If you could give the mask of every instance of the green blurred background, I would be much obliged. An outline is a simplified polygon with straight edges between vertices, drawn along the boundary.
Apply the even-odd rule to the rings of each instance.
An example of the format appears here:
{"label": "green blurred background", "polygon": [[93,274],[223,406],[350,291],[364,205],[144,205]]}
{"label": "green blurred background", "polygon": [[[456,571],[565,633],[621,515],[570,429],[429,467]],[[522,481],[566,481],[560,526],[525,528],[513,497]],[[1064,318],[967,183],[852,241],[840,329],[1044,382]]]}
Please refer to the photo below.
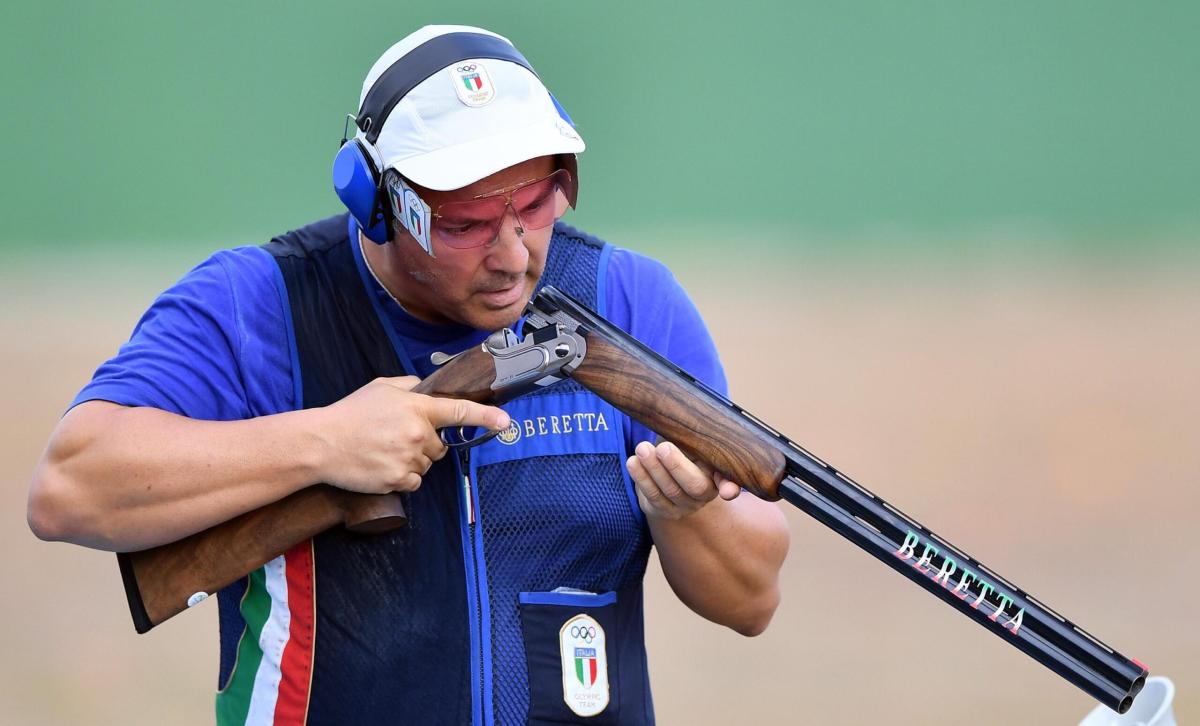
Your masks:
{"label": "green blurred background", "polygon": [[[557,2],[493,3],[13,2],[0,9],[0,165],[0,553],[0,724],[200,724],[210,722],[217,661],[215,605],[203,605],[144,636],[134,636],[112,554],[36,541],[24,522],[27,483],[56,420],[96,367],[116,350],[155,295],[216,248],[253,243],[338,210],[328,169],[367,68],[391,44],[426,22],[479,24],[513,38],[573,116],[590,147],[582,157],[583,197],[571,221],[614,242],[659,256],[675,270],[711,325],[736,400],[1098,636],[1177,681],[1180,724],[1200,714],[1200,578],[1200,540],[1193,535],[1200,508],[1200,93],[1200,5],[1188,2]],[[1095,701],[790,509],[792,552],[782,574],[783,603],[766,635],[750,641],[703,622],[673,598],[655,564],[647,575],[647,639],[660,723],[1075,724]]]}
{"label": "green blurred background", "polygon": [[584,194],[575,222],[598,231],[684,226],[753,244],[764,227],[771,242],[840,247],[882,242],[947,251],[996,242],[996,230],[1035,230],[1041,244],[1098,246],[1153,245],[1185,244],[1200,226],[1200,103],[1196,46],[1200,6],[1186,2],[845,3],[751,2],[300,3],[262,2],[161,3],[123,1],[10,3],[0,30],[0,67],[4,68],[3,166],[8,169],[0,245],[16,250],[54,245],[217,246],[253,242],[338,209],[328,172],[346,113],[355,111],[361,79],[377,55],[408,31],[433,21],[482,25],[515,39],[574,118],[590,147],[582,159]]}

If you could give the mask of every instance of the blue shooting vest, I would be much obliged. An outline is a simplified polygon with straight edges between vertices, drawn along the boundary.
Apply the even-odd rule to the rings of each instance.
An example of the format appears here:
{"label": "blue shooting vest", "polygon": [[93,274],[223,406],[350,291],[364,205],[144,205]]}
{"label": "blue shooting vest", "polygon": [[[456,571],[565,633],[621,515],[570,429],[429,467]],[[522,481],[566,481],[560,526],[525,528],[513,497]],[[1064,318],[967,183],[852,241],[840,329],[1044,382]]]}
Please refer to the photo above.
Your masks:
{"label": "blue shooting vest", "polygon": [[[362,536],[337,528],[314,538],[315,626],[308,724],[548,724],[553,723],[640,724],[654,722],[644,643],[642,584],[651,541],[626,471],[625,416],[570,379],[505,404],[514,424],[508,431],[462,456],[453,452],[434,465],[417,491],[405,496],[410,525],[387,535]],[[298,407],[326,406],[378,377],[418,373],[369,290],[369,281],[355,255],[344,214],[274,238],[265,248],[277,261],[285,284],[294,332]],[[541,283],[561,288],[594,309],[599,309],[608,245],[560,223],[555,226]],[[587,688],[596,671],[594,652],[577,649],[574,666],[565,650],[565,625],[581,613],[603,628],[609,704],[595,716],[581,718],[566,704],[566,688]],[[224,614],[237,590],[221,598]],[[468,523],[468,506],[476,511],[475,523]]]}

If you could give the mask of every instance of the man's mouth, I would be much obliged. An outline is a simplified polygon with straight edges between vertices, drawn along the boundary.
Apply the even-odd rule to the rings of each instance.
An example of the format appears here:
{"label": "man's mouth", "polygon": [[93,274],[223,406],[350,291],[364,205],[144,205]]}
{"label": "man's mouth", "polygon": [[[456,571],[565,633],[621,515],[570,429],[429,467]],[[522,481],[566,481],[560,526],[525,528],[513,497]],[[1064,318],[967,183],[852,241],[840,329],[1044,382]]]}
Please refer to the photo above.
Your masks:
{"label": "man's mouth", "polygon": [[508,307],[520,301],[525,291],[524,278],[518,278],[500,287],[494,286],[481,290],[477,293],[484,301],[487,306],[497,309]]}

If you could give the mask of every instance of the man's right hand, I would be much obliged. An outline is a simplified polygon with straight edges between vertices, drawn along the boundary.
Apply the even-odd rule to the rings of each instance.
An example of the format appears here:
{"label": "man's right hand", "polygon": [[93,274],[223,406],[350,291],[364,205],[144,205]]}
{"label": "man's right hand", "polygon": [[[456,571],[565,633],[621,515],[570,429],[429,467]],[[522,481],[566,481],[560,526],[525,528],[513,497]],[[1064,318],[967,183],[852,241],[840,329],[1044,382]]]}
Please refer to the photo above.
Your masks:
{"label": "man's right hand", "polygon": [[101,549],[133,551],[174,541],[280,499],[322,481],[350,490],[373,493],[415,490],[429,467],[447,452],[435,429],[447,426],[482,426],[492,429],[506,429],[510,420],[503,410],[463,400],[439,399],[412,392],[418,378],[379,378],[330,406],[232,421],[198,420],[150,407],[127,407],[101,400],[83,402],[69,411],[59,423],[32,477],[28,515],[30,527],[42,539],[63,540]]}
{"label": "man's right hand", "polygon": [[466,400],[438,398],[412,392],[420,379],[412,376],[376,379],[338,402],[314,411],[317,438],[326,444],[319,471],[321,480],[344,489],[366,493],[416,490],[428,469],[446,454],[447,448],[438,435],[437,428],[481,426],[493,430],[503,430],[511,424],[504,410]]}

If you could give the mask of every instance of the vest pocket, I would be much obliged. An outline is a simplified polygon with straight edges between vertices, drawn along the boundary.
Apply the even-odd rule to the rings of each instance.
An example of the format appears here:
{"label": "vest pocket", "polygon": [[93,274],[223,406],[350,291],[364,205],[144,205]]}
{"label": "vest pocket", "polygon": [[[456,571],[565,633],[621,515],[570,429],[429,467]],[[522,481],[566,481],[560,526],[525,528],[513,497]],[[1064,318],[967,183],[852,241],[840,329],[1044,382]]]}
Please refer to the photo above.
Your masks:
{"label": "vest pocket", "polygon": [[575,591],[519,593],[519,606],[528,673],[529,705],[528,723],[535,726],[567,723],[618,724],[620,698],[622,622],[616,591],[598,594]]}

